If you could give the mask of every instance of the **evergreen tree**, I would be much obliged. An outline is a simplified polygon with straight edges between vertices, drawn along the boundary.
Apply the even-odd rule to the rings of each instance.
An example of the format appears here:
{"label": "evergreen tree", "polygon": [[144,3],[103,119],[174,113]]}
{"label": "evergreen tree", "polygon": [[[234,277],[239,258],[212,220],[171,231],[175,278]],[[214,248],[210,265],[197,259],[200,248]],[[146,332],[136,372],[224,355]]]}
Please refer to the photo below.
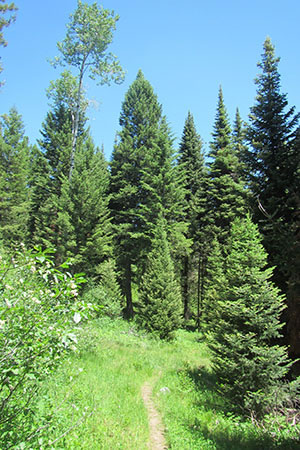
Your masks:
{"label": "evergreen tree", "polygon": [[171,258],[167,236],[165,229],[166,225],[166,221],[161,217],[158,219],[151,245],[152,249],[148,256],[146,264],[146,268],[141,281],[137,321],[149,331],[163,339],[170,339],[174,336],[174,331],[179,328],[181,321],[181,302],[180,287],[176,280],[173,263]]}
{"label": "evergreen tree", "polygon": [[7,245],[26,240],[30,199],[28,186],[29,180],[29,166],[30,148],[28,143],[28,139],[24,136],[24,129],[21,117],[15,108],[12,108],[8,115],[3,115],[1,123],[0,144],[0,236]]}
{"label": "evergreen tree", "polygon": [[274,400],[272,395],[277,387],[281,378],[287,373],[289,366],[286,349],[277,345],[272,345],[274,338],[279,338],[281,326],[279,320],[280,314],[284,307],[284,300],[279,291],[270,280],[272,273],[272,269],[266,269],[267,255],[261,244],[261,240],[257,228],[248,217],[243,220],[236,219],[233,223],[230,236],[230,246],[224,262],[224,274],[226,282],[216,290],[218,298],[214,306],[214,318],[209,325],[210,331],[210,347],[213,353],[213,366],[223,390],[244,409],[248,408],[259,413],[266,409]]}
{"label": "evergreen tree", "polygon": [[[206,194],[205,190],[207,173],[204,164],[204,156],[202,148],[202,142],[200,136],[197,134],[192,114],[189,111],[185,124],[179,150],[178,162],[178,166],[183,179],[183,184],[185,191],[185,220],[188,226],[187,232],[187,236],[192,242],[191,252],[187,252],[183,257],[182,266],[182,287],[184,310],[184,317],[187,321],[192,313],[192,299],[197,298],[197,303],[200,303],[200,292],[202,267],[204,262],[205,252],[205,210]],[[200,305],[197,305],[198,314]]]}
{"label": "evergreen tree", "polygon": [[[32,165],[33,170],[32,185],[32,208],[31,221],[32,243],[38,244],[56,249],[56,263],[59,264],[67,258],[72,258],[74,271],[84,272],[95,281],[100,281],[102,274],[101,264],[108,260],[112,256],[111,235],[111,228],[108,207],[108,168],[103,153],[96,148],[85,128],[86,119],[82,111],[80,118],[76,154],[74,158],[74,164],[71,180],[69,176],[71,162],[70,158],[72,146],[72,109],[70,105],[70,93],[73,89],[67,89],[70,80],[72,88],[72,79],[67,75],[51,85],[51,96],[54,106],[53,110],[48,113],[42,131],[42,137],[39,141],[41,150],[35,149]],[[64,96],[64,87],[66,92],[67,100]]]}
{"label": "evergreen tree", "polygon": [[173,163],[173,155],[172,142],[169,129],[165,119],[162,115],[162,109],[150,84],[140,70],[136,79],[129,88],[124,100],[120,117],[121,130],[112,156],[110,189],[111,193],[110,207],[115,231],[115,243],[118,267],[122,282],[122,286],[126,299],[126,316],[133,317],[132,289],[133,267],[136,272],[136,279],[139,280],[144,270],[146,257],[151,245],[151,234],[161,209],[167,221],[167,229],[170,241],[177,242],[176,254],[181,251],[185,241],[182,233],[183,221],[182,205],[183,195],[180,185],[177,181],[177,170]]}
{"label": "evergreen tree", "polygon": [[254,208],[255,219],[264,237],[264,244],[268,252],[270,265],[276,266],[273,279],[285,294],[288,290],[288,286],[294,286],[293,294],[289,295],[288,323],[290,350],[290,355],[300,357],[299,320],[300,313],[299,306],[300,284],[294,281],[300,276],[294,272],[297,268],[295,257],[298,248],[297,239],[297,208],[299,211],[299,166],[297,138],[299,134],[299,114],[295,114],[295,107],[288,108],[287,95],[280,92],[280,75],[278,71],[279,58],[275,57],[275,50],[269,37],[264,42],[262,58],[258,66],[261,71],[255,81],[257,88],[256,104],[251,108],[249,119],[248,139],[251,146],[246,156],[246,160],[251,176],[251,185],[256,204]]}
{"label": "evergreen tree", "polygon": [[70,246],[72,250],[74,270],[78,272],[84,271],[88,276],[98,280],[102,278],[102,264],[112,256],[112,233],[108,207],[108,187],[109,179],[108,166],[104,156],[103,152],[96,148],[96,149],[90,137],[87,141],[78,148],[75,158],[75,163],[71,183],[67,179],[68,194],[66,197],[65,206],[62,205],[62,212],[68,212],[73,229],[70,235],[71,239]]}
{"label": "evergreen tree", "polygon": [[240,162],[232,141],[232,133],[228,117],[223,98],[221,86],[219,90],[218,104],[213,134],[213,140],[211,143],[211,150],[209,155],[212,160],[210,164],[210,182],[209,191],[210,215],[211,226],[220,244],[225,245],[231,224],[236,217],[242,217],[246,211],[246,194],[245,187],[240,175]]}
{"label": "evergreen tree", "polygon": [[232,135],[232,140],[235,152],[239,160],[239,171],[240,175],[245,182],[247,181],[248,177],[246,165],[242,162],[245,160],[245,156],[248,150],[246,143],[246,135],[247,129],[240,115],[239,109],[237,107],[235,118]]}

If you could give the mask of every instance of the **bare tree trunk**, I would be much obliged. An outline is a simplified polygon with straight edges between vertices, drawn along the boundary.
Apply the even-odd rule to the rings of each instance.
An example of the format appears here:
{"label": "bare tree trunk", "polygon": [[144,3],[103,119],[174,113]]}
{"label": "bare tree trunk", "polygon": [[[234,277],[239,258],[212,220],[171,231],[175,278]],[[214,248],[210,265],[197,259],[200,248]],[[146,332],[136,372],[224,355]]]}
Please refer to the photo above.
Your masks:
{"label": "bare tree trunk", "polygon": [[133,309],[132,296],[132,278],[131,263],[126,261],[125,266],[125,272],[124,287],[124,291],[126,299],[126,306],[125,315],[127,319],[129,319],[133,318],[134,313]]}
{"label": "bare tree trunk", "polygon": [[189,257],[185,255],[184,259],[183,278],[183,297],[184,315],[184,319],[189,321],[190,317],[189,305],[188,290],[188,285],[189,265]]}
{"label": "bare tree trunk", "polygon": [[83,80],[84,64],[80,70],[80,74],[76,104],[75,117],[73,122],[72,125],[72,146],[70,160],[69,181],[71,181],[73,171],[75,163],[75,158],[77,142],[79,125],[80,113],[81,104],[81,100],[82,86]]}

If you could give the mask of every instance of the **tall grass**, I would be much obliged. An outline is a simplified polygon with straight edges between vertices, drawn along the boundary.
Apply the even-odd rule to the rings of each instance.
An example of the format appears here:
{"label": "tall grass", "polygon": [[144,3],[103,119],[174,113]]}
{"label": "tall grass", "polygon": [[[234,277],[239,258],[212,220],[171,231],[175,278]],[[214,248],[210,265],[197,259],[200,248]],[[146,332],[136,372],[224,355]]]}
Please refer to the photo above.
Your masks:
{"label": "tall grass", "polygon": [[[296,426],[275,423],[275,418],[259,425],[230,413],[223,398],[218,392],[218,388],[209,367],[209,353],[199,334],[180,330],[174,342],[162,342],[137,332],[132,325],[119,320],[100,319],[82,330],[78,354],[71,357],[48,383],[40,400],[40,417],[37,419],[42,429],[38,448],[85,449],[146,449],[149,436],[147,413],[141,399],[141,387],[147,380],[153,384],[153,398],[162,415],[166,430],[166,438],[171,449],[270,449],[274,448],[297,449]],[[47,425],[52,414],[51,425]]]}

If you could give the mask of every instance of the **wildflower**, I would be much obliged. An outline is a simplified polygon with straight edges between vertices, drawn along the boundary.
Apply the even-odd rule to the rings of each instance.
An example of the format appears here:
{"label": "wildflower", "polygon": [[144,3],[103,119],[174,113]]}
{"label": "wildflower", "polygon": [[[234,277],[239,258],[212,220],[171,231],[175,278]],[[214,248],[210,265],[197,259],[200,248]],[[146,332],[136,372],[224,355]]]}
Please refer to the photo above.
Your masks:
{"label": "wildflower", "polygon": [[70,286],[72,290],[75,290],[77,287],[74,281],[71,281]]}
{"label": "wildflower", "polygon": [[42,302],[35,297],[32,297],[32,301],[37,304],[40,304]]}
{"label": "wildflower", "polygon": [[36,272],[36,268],[33,264],[30,268],[30,270],[33,274],[34,273]]}
{"label": "wildflower", "polygon": [[78,296],[78,294],[77,290],[73,289],[75,290],[72,290],[70,291],[73,296]]}
{"label": "wildflower", "polygon": [[0,320],[0,329],[3,329],[5,324],[5,321],[4,320]]}
{"label": "wildflower", "polygon": [[9,285],[5,285],[5,288],[8,290],[13,290],[13,287]]}
{"label": "wildflower", "polygon": [[22,285],[24,283],[24,279],[23,278],[19,278],[21,279],[19,280]]}

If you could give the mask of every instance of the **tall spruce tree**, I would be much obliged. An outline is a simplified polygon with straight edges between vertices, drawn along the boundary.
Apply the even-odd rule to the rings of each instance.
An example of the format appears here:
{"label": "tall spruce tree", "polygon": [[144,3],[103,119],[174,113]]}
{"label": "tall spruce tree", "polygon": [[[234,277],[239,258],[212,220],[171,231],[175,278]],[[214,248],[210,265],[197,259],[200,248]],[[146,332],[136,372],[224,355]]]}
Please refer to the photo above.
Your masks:
{"label": "tall spruce tree", "polygon": [[210,153],[209,155],[212,160],[210,167],[209,197],[211,226],[220,244],[225,245],[231,224],[236,217],[242,217],[246,212],[246,190],[240,174],[240,162],[236,151],[232,141],[232,134],[228,116],[224,102],[222,88],[220,87],[219,92],[217,110],[215,121]]}
{"label": "tall spruce tree", "polygon": [[77,147],[71,180],[69,176],[71,162],[70,158],[72,146],[72,111],[70,105],[70,93],[75,90],[67,89],[66,94],[67,98],[63,98],[64,88],[72,85],[72,77],[63,75],[61,82],[52,83],[52,95],[54,107],[47,115],[39,142],[41,150],[35,149],[33,160],[31,230],[33,243],[56,248],[56,260],[58,264],[70,257],[73,261],[73,270],[85,272],[88,276],[97,280],[101,278],[101,264],[111,257],[112,250],[111,243],[111,229],[108,208],[108,168],[103,153],[96,148],[85,126],[86,119],[82,111],[78,131]]}
{"label": "tall spruce tree", "polygon": [[176,250],[177,255],[185,244],[182,228],[184,225],[182,208],[183,192],[180,185],[177,181],[177,170],[173,163],[173,155],[172,142],[169,129],[165,119],[162,115],[162,109],[150,83],[145,78],[140,70],[136,79],[132,84],[126,94],[122,107],[120,118],[121,130],[112,155],[110,186],[111,197],[110,206],[115,232],[115,244],[118,266],[120,272],[123,291],[127,301],[126,312],[127,317],[133,317],[132,287],[133,267],[137,273],[135,279],[139,281],[144,270],[147,254],[151,246],[151,235],[158,216],[161,211],[166,219],[169,239],[179,243]]}
{"label": "tall spruce tree", "polygon": [[138,310],[137,321],[149,331],[162,339],[169,339],[173,338],[175,330],[179,328],[182,320],[182,304],[179,284],[176,279],[173,262],[170,253],[166,230],[166,222],[161,215],[157,221],[154,231],[154,235],[151,244],[151,250],[147,258],[145,271],[141,280]]}
{"label": "tall spruce tree", "polygon": [[188,226],[187,232],[187,236],[191,241],[191,251],[186,253],[183,257],[182,266],[182,274],[181,279],[184,309],[184,317],[187,321],[191,315],[196,316],[195,311],[195,305],[197,310],[197,317],[199,315],[202,278],[205,255],[205,211],[207,172],[204,162],[203,144],[201,139],[196,130],[193,115],[189,112],[185,123],[178,156],[178,166],[183,179],[183,183],[185,191],[185,220]]}
{"label": "tall spruce tree", "polygon": [[255,218],[264,237],[264,244],[268,252],[270,265],[275,266],[274,280],[284,293],[291,289],[288,299],[288,341],[290,345],[290,355],[296,357],[300,357],[299,319],[300,315],[299,302],[300,295],[299,282],[299,274],[294,273],[296,269],[297,239],[297,211],[299,207],[299,161],[298,156],[299,114],[295,114],[295,107],[288,108],[287,95],[280,92],[280,75],[278,71],[279,58],[275,56],[275,49],[269,37],[264,42],[262,58],[258,65],[260,72],[255,81],[257,88],[256,104],[251,108],[249,119],[248,138],[250,146],[246,159],[251,177],[251,187],[256,201],[254,209]]}
{"label": "tall spruce tree", "polygon": [[213,283],[210,287],[217,299],[214,303],[214,313],[208,322],[208,328],[210,332],[209,345],[213,353],[213,367],[224,392],[243,409],[263,413],[274,401],[274,393],[278,387],[283,376],[287,373],[289,366],[286,349],[272,343],[274,339],[279,337],[282,326],[279,320],[280,314],[284,307],[284,300],[279,291],[270,280],[272,273],[272,269],[266,268],[267,260],[267,255],[261,243],[261,239],[257,228],[248,216],[244,220],[236,219],[232,225],[230,235],[230,244],[227,255],[224,260],[223,275],[219,276],[217,284]]}
{"label": "tall spruce tree", "polygon": [[0,239],[3,239],[4,244],[9,245],[26,240],[27,237],[30,199],[28,186],[29,180],[30,147],[28,142],[28,138],[24,136],[24,128],[22,119],[15,108],[12,108],[7,115],[2,116],[0,132]]}

